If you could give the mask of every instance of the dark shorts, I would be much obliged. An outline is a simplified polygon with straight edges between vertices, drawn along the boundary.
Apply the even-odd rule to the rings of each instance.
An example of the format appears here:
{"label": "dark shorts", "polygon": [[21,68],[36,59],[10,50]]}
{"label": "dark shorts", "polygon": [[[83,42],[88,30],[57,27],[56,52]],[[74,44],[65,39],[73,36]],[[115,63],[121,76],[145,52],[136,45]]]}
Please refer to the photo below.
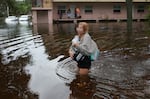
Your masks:
{"label": "dark shorts", "polygon": [[77,61],[76,58],[77,54],[74,55],[74,60],[78,63],[78,67],[81,68],[90,69],[91,67],[91,60],[89,56],[84,56],[86,55],[82,56],[85,57],[81,60]]}

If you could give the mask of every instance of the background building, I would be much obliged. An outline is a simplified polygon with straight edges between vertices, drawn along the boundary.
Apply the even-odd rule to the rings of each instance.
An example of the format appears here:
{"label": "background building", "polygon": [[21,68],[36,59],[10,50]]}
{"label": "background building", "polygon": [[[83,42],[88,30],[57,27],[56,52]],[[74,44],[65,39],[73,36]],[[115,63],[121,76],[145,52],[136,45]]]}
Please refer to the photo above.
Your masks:
{"label": "background building", "polygon": [[[88,20],[126,20],[126,0],[32,0],[32,5],[33,23],[53,23],[53,19],[54,21],[63,20],[71,20],[73,19]],[[140,20],[145,19],[147,14],[148,14],[148,5],[150,4],[150,0],[133,0],[133,2],[132,15],[134,20]]]}

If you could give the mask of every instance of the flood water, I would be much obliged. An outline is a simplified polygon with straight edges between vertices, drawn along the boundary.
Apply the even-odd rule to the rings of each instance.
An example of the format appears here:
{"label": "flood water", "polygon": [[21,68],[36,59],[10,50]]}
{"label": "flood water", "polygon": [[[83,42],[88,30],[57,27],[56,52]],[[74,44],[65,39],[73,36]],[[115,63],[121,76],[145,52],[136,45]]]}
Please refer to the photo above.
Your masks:
{"label": "flood water", "polygon": [[133,33],[127,33],[126,22],[114,23],[89,23],[90,27],[90,31],[89,32],[93,39],[96,41],[101,52],[99,59],[96,61],[92,62],[92,67],[90,71],[89,76],[85,77],[75,76],[76,66],[68,63],[64,61],[65,60],[71,63],[76,64],[68,58],[63,60],[62,57],[68,57],[68,49],[71,43],[71,40],[75,34],[74,30],[75,24],[71,23],[63,23],[50,25],[46,24],[38,24],[32,26],[28,24],[5,24],[1,19],[0,28],[0,92],[0,99],[150,99],[150,32],[149,25],[144,22],[133,22]]}

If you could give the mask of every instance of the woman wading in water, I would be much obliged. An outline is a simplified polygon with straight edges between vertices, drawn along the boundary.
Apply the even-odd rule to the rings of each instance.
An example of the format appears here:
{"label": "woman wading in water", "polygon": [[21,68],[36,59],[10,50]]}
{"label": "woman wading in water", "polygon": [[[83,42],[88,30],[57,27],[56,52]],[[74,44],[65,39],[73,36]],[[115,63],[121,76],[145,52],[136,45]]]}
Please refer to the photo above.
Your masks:
{"label": "woman wading in water", "polygon": [[71,58],[75,60],[78,64],[79,72],[80,75],[87,75],[89,71],[89,70],[91,67],[91,54],[96,50],[98,50],[96,43],[93,41],[88,32],[89,26],[86,22],[80,22],[76,28],[77,35],[76,35],[72,41],[72,44],[69,50],[69,54]]}

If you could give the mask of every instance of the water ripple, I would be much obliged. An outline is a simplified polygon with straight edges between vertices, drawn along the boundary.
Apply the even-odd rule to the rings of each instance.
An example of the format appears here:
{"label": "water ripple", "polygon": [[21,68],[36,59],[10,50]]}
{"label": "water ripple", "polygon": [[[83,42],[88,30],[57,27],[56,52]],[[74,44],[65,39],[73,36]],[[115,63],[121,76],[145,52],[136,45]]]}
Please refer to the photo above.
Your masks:
{"label": "water ripple", "polygon": [[25,35],[27,36],[18,37],[13,39],[5,40],[1,41],[0,43],[1,53],[3,57],[2,58],[1,62],[6,65],[7,64],[8,64],[12,61],[16,60],[20,57],[25,57],[29,56],[29,48],[36,47],[43,45],[43,42],[40,35]]}

